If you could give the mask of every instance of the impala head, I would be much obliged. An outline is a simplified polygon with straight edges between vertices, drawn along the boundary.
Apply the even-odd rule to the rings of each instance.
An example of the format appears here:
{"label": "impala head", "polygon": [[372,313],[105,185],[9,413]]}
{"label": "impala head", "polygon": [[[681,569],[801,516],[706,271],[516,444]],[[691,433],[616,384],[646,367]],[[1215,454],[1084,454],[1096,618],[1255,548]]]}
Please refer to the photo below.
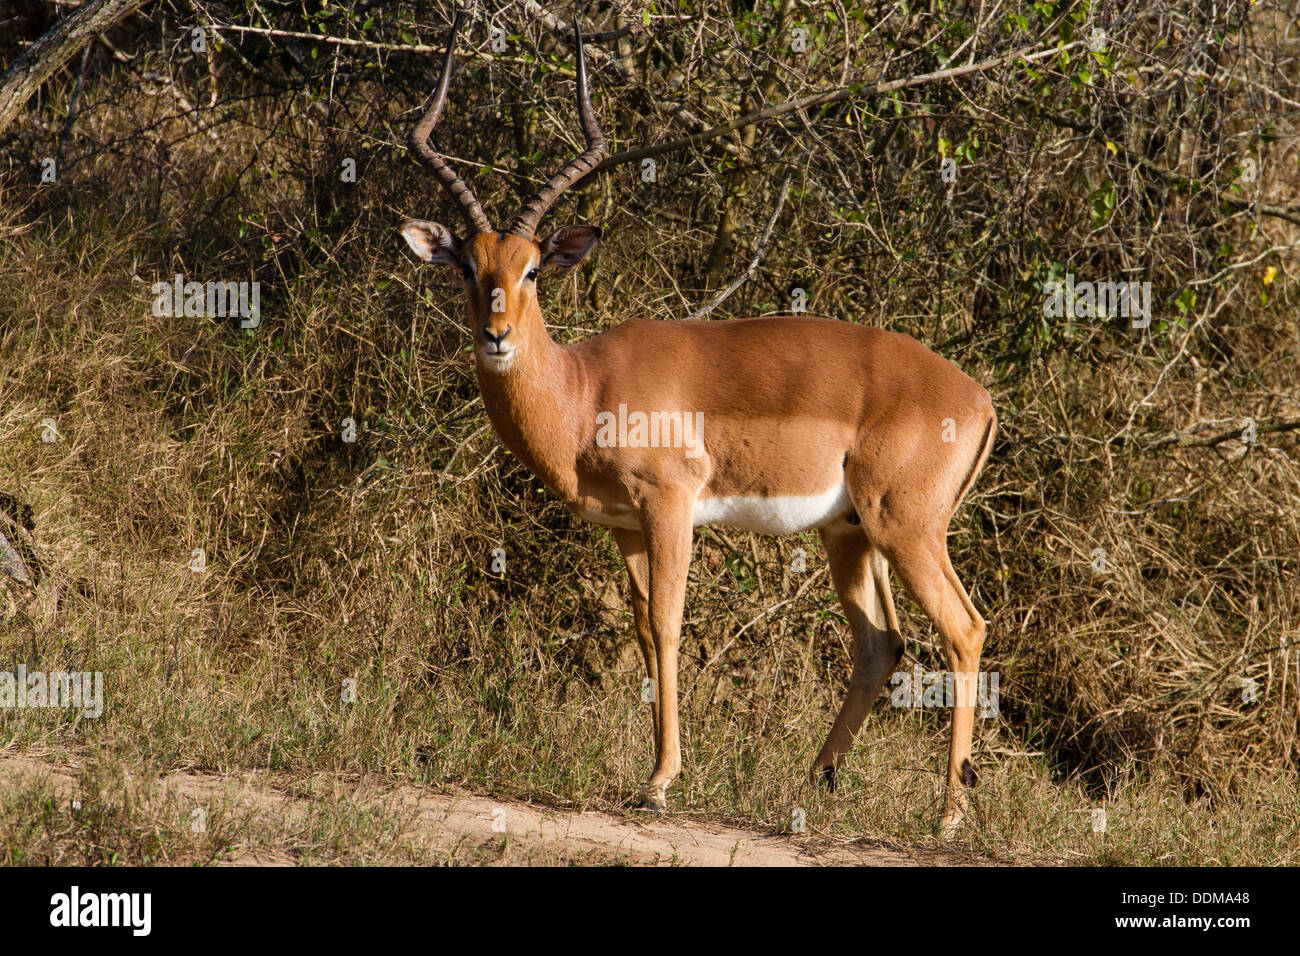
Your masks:
{"label": "impala head", "polygon": [[483,369],[501,373],[513,368],[517,355],[546,334],[537,298],[536,283],[546,270],[571,267],[584,259],[601,234],[598,227],[570,226],[557,229],[540,243],[533,237],[540,219],[567,188],[591,171],[605,155],[605,142],[590,104],[581,34],[575,14],[577,95],[579,115],[588,148],[568,163],[525,203],[505,231],[494,230],[470,189],[429,145],[429,135],[442,114],[449,83],[456,37],[464,16],[463,10],[455,18],[432,104],[408,137],[408,146],[435,175],[459,205],[469,228],[464,238],[439,223],[414,219],[403,224],[402,234],[413,251],[424,261],[458,269],[463,275],[475,345]]}

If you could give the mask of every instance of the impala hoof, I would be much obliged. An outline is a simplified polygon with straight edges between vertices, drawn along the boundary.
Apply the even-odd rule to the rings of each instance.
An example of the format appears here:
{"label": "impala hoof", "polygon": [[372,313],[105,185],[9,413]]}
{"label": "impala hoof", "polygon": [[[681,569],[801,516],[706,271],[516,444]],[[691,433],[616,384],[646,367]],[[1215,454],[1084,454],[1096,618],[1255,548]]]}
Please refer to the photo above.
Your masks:
{"label": "impala hoof", "polygon": [[824,786],[828,792],[834,793],[836,784],[836,774],[834,766],[814,766],[810,772],[810,780],[814,787],[819,786]]}
{"label": "impala hoof", "polygon": [[639,808],[656,813],[664,813],[667,809],[666,793],[663,788],[652,788],[646,790],[641,797]]}
{"label": "impala hoof", "polygon": [[961,830],[964,816],[959,813],[955,815],[945,814],[937,823],[935,827],[935,835],[942,840],[949,840],[955,838]]}
{"label": "impala hoof", "polygon": [[936,835],[941,839],[950,839],[956,836],[961,829],[966,816],[967,801],[964,792],[957,796],[950,795],[946,800],[943,812],[935,828]]}

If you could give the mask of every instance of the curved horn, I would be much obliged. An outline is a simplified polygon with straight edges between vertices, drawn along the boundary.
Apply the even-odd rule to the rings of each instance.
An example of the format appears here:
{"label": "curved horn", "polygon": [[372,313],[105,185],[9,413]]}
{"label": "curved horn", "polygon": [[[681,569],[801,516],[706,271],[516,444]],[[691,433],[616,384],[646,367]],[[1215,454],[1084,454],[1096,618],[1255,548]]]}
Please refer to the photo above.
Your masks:
{"label": "curved horn", "polygon": [[408,148],[413,151],[422,164],[431,169],[461,207],[470,226],[478,233],[491,232],[492,228],[480,205],[470,189],[441,157],[430,146],[428,140],[431,132],[440,118],[446,99],[454,56],[455,41],[466,12],[460,9],[454,19],[433,101],[421,119],[408,135]]}
{"label": "curved horn", "polygon": [[540,220],[562,193],[593,169],[606,154],[606,142],[597,122],[591,103],[587,81],[581,29],[575,12],[573,22],[576,44],[576,80],[578,111],[587,146],[586,150],[572,160],[557,173],[531,198],[525,203],[507,231],[531,239]]}

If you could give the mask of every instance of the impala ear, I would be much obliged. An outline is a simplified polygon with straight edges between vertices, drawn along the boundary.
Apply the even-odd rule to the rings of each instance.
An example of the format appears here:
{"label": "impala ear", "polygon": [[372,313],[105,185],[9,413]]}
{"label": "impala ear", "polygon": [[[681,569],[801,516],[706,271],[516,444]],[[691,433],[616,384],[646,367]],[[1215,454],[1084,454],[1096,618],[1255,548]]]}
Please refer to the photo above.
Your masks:
{"label": "impala ear", "polygon": [[450,230],[438,223],[420,220],[413,220],[405,223],[401,228],[401,233],[412,250],[423,260],[434,264],[461,267],[463,263],[460,241]]}
{"label": "impala ear", "polygon": [[566,268],[576,265],[589,253],[601,235],[601,231],[598,227],[588,226],[568,226],[557,229],[542,243],[541,269],[556,268]]}

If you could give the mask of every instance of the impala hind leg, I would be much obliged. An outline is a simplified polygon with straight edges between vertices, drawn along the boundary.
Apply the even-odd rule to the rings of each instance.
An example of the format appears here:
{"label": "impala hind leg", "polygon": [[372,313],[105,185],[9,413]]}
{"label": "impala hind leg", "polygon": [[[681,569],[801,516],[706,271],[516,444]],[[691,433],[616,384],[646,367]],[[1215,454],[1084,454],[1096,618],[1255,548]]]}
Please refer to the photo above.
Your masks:
{"label": "impala hind leg", "polygon": [[936,538],[913,539],[901,548],[887,551],[891,564],[904,586],[940,632],[953,674],[954,700],[947,779],[943,809],[938,828],[943,836],[952,836],[968,810],[967,788],[975,786],[976,778],[971,759],[971,748],[979,662],[986,630],[985,622],[976,610],[951,565],[943,535]]}
{"label": "impala hind leg", "polygon": [[660,714],[658,686],[658,668],[649,615],[649,567],[644,538],[639,531],[624,529],[614,529],[613,534],[627,567],[630,586],[630,598],[634,619],[634,627],[650,682],[651,698],[649,702],[652,723],[656,762],[659,755]]}
{"label": "impala hind leg", "polygon": [[859,526],[846,533],[821,533],[828,556],[832,581],[853,634],[853,662],[848,691],[828,736],[814,763],[812,774],[814,781],[823,780],[833,791],[836,771],[854,742],[869,710],[903,653],[903,645],[889,584],[889,568],[883,554],[872,546]]}

